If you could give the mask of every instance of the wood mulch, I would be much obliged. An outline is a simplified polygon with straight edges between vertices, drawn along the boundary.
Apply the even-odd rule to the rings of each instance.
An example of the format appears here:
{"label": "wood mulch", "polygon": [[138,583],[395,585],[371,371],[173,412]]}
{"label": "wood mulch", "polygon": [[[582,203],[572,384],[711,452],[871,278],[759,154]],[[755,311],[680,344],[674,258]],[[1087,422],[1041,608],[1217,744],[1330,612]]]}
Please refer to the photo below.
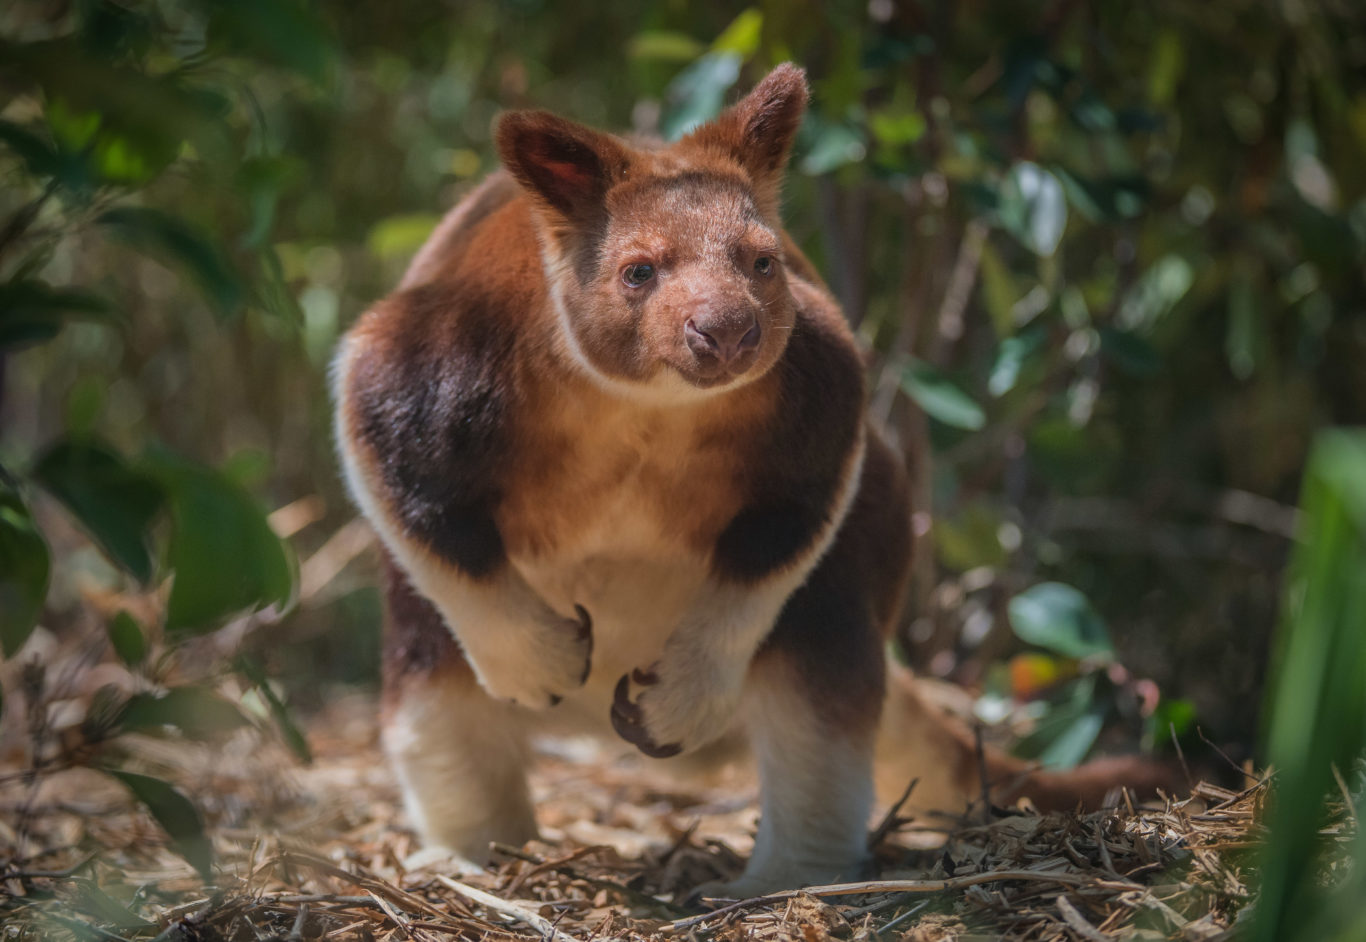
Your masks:
{"label": "wood mulch", "polygon": [[1201,783],[1185,798],[1097,813],[1039,815],[1025,807],[908,823],[892,815],[876,833],[880,879],[724,903],[708,913],[682,905],[692,886],[740,872],[758,814],[748,773],[736,768],[696,783],[667,779],[643,760],[570,743],[543,757],[532,781],[545,841],[496,849],[496,864],[486,872],[462,873],[447,859],[422,851],[406,829],[394,783],[375,741],[374,702],[361,695],[342,696],[308,725],[316,761],[303,767],[267,735],[249,728],[214,746],[154,737],[122,736],[126,765],[174,781],[201,808],[214,849],[216,885],[208,886],[169,848],[166,835],[112,778],[86,767],[55,771],[37,778],[0,764],[0,942],[11,940],[339,940],[532,940],[744,939],[807,942],[823,940],[1209,940],[1230,938],[1250,897],[1248,878],[1269,786],[1262,779],[1238,793]]}

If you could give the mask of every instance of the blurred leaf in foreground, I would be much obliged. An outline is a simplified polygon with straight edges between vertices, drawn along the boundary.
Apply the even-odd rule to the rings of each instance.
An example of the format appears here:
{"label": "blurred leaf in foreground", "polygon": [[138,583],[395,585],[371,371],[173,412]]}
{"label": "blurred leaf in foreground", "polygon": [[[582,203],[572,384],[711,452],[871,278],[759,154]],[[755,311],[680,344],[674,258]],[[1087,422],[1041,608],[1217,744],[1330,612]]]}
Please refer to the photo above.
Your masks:
{"label": "blurred leaf in foreground", "polygon": [[126,730],[145,730],[168,726],[176,728],[192,739],[206,739],[247,725],[247,719],[235,705],[211,690],[196,686],[182,686],[169,689],[163,694],[141,693],[133,695],[126,703],[119,718],[120,725]]}
{"label": "blurred leaf in foreground", "polygon": [[101,548],[116,562],[144,584],[149,583],[155,570],[151,549],[151,526],[163,504],[162,492],[156,482],[129,465],[111,449],[96,441],[63,440],[51,447],[38,461],[33,471],[34,479],[65,505]]}
{"label": "blurred leaf in foreground", "polygon": [[30,279],[21,279],[0,284],[0,351],[44,342],[56,336],[67,320],[72,318],[89,319],[108,316],[110,305],[102,298],[85,290],[56,288],[42,281]]}
{"label": "blurred leaf in foreground", "polygon": [[238,670],[253,686],[264,700],[272,716],[286,743],[299,759],[306,763],[312,763],[312,754],[305,735],[294,719],[289,709],[276,693],[260,665],[250,658],[243,655],[237,662]]}
{"label": "blurred leaf in foreground", "polygon": [[219,247],[206,235],[179,217],[160,210],[143,207],[119,207],[105,212],[95,220],[117,238],[146,253],[182,268],[190,275],[219,317],[227,317],[237,313],[245,303],[246,290],[239,276]]}
{"label": "blurred leaf in foreground", "polygon": [[187,798],[165,781],[144,775],[117,770],[108,770],[110,774],[124,784],[147,809],[170,837],[173,849],[190,863],[206,883],[212,881],[212,847],[204,832],[202,820],[196,808]]}
{"label": "blurred leaf in foreground", "polygon": [[133,616],[126,611],[119,611],[109,623],[107,630],[111,645],[116,654],[126,666],[135,667],[143,661],[146,655],[146,641],[141,627]]}
{"label": "blurred leaf in foreground", "polygon": [[1281,626],[1267,732],[1267,754],[1277,772],[1277,795],[1269,814],[1270,837],[1262,855],[1262,884],[1251,938],[1257,942],[1291,938],[1356,941],[1366,926],[1366,837],[1356,837],[1355,864],[1343,883],[1331,892],[1323,889],[1322,867],[1317,864],[1326,844],[1322,833],[1327,795],[1340,800],[1333,769],[1345,774],[1366,751],[1366,562],[1366,432],[1331,431],[1320,434],[1313,447],[1302,490],[1303,531],[1293,559],[1287,584],[1287,611]]}
{"label": "blurred leaf in foreground", "polygon": [[167,561],[175,576],[167,606],[166,628],[169,633],[207,631],[229,616],[273,604],[286,606],[292,597],[295,581],[294,560],[286,545],[271,530],[261,507],[245,489],[222,473],[161,450],[143,462],[165,489],[172,520],[172,532]]}
{"label": "blurred leaf in foreground", "polygon": [[38,532],[27,508],[16,493],[0,479],[0,647],[6,657],[13,656],[28,638],[40,614],[46,595],[50,564],[48,549]]}

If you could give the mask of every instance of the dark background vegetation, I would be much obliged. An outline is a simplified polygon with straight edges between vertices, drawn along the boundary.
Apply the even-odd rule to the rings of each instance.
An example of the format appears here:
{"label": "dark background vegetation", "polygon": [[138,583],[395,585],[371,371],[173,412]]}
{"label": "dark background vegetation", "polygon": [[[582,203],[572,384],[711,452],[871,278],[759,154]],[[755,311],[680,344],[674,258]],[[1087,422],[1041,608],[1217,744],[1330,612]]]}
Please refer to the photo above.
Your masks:
{"label": "dark background vegetation", "polygon": [[[788,227],[826,274],[868,349],[871,402],[916,469],[922,549],[903,641],[918,668],[984,690],[984,704],[1046,693],[1036,712],[1055,722],[1034,753],[1075,762],[1110,720],[1151,747],[1202,729],[1236,759],[1251,754],[1305,457],[1316,429],[1366,422],[1366,8],[1349,0],[984,3],[925,2],[553,4],[542,0],[299,4],[290,0],[14,0],[0,7],[0,458],[5,471],[0,552],[7,654],[36,620],[53,631],[96,630],[135,648],[217,629],[235,613],[293,595],[295,557],[310,558],[353,517],[333,461],[326,368],[339,333],[391,285],[441,214],[495,167],[489,128],[499,109],[540,106],[595,125],[671,135],[714,112],[781,60],[806,66],[814,93],[786,189]],[[246,640],[247,653],[307,708],[331,682],[375,682],[379,601],[362,564]],[[91,596],[152,591],[174,572],[168,607],[91,606]],[[264,527],[261,512],[293,505],[306,523],[282,549]]]}

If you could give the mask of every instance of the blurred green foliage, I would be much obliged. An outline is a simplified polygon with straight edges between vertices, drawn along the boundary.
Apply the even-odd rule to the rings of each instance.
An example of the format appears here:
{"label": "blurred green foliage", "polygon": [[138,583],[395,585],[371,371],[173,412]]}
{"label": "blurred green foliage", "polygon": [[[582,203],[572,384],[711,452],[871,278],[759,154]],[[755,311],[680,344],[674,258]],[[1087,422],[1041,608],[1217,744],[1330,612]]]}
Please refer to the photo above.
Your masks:
{"label": "blurred green foliage", "polygon": [[[1366,574],[1366,432],[1333,431],[1319,436],[1311,454],[1303,486],[1304,540],[1295,552],[1289,573],[1286,615],[1279,632],[1272,694],[1267,703],[1266,751],[1275,769],[1277,788],[1268,816],[1271,837],[1262,852],[1262,881],[1251,938],[1257,942],[1295,937],[1354,942],[1366,936],[1366,836],[1359,823],[1366,808]],[[1346,807],[1339,813],[1355,824],[1355,834],[1346,833],[1355,857],[1344,876],[1332,869],[1333,836],[1324,834],[1326,794]]]}
{"label": "blurred green foliage", "polygon": [[[174,573],[165,624],[111,618],[109,639],[124,662],[144,663],[147,642],[212,629],[237,612],[290,601],[296,583],[292,551],[272,536],[261,509],[320,495],[326,512],[292,544],[309,556],[352,515],[334,472],[325,368],[341,330],[390,287],[442,213],[495,166],[489,127],[500,108],[542,106],[595,125],[675,136],[708,117],[776,62],[791,59],[808,68],[814,92],[787,186],[787,223],[829,280],[870,351],[871,408],[913,460],[923,539],[905,645],[922,667],[972,683],[1028,642],[1036,675],[1057,676],[1058,736],[1036,747],[1069,762],[1097,741],[1113,663],[1157,679],[1166,696],[1137,723],[1150,743],[1199,720],[1233,745],[1251,743],[1299,485],[1315,429],[1366,422],[1366,8],[1339,0],[995,4],[980,0],[818,2],[583,4],[571,10],[538,0],[323,5],[290,0],[17,0],[0,14],[0,469],[0,640],[13,652],[36,619],[58,626],[78,609],[73,572],[115,585],[156,586]],[[271,669],[373,678],[377,601],[361,579],[291,614],[281,643],[253,650]],[[113,566],[95,562],[50,518],[53,505],[67,510]],[[271,711],[281,704],[251,667]]]}

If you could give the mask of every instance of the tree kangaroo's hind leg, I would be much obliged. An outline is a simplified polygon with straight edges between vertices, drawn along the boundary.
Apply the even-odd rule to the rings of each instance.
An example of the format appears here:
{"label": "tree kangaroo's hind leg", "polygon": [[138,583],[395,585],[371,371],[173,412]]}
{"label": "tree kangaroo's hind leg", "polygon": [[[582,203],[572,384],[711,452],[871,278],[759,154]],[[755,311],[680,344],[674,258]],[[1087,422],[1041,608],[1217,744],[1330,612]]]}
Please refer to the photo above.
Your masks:
{"label": "tree kangaroo's hind leg", "polygon": [[860,602],[833,586],[820,570],[792,597],[769,641],[752,665],[743,714],[759,770],[761,786],[761,815],[753,854],[742,876],[725,888],[728,896],[742,897],[805,885],[860,879],[868,866],[867,825],[873,802],[872,755],[882,698],[882,644],[860,608]]}
{"label": "tree kangaroo's hind leg", "polygon": [[394,564],[389,561],[383,658],[382,741],[394,765],[408,815],[426,846],[448,848],[474,863],[488,861],[490,841],[518,846],[537,835],[525,772],[529,756],[525,730],[516,706],[493,699],[480,686],[434,606],[415,592]]}
{"label": "tree kangaroo's hind leg", "polygon": [[873,803],[872,757],[884,696],[884,638],[899,610],[909,565],[911,545],[906,479],[888,448],[871,437],[857,497],[836,540],[805,584],[787,602],[772,632],[752,662],[742,710],[761,778],[761,816],[754,852],[742,876],[729,885],[709,888],[735,898],[810,884],[858,880],[868,867],[867,826]]}

